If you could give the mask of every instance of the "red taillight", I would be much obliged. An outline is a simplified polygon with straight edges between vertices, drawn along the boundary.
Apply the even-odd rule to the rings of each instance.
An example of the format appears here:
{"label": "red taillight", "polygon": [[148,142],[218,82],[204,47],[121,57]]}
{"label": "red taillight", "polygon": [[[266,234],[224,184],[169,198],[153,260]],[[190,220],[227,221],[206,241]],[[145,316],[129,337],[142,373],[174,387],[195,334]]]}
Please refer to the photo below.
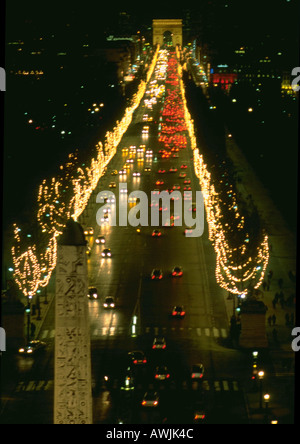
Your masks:
{"label": "red taillight", "polygon": [[133,363],[136,364],[137,364],[137,360],[134,360]]}
{"label": "red taillight", "polygon": [[164,346],[161,348],[165,349],[166,347],[166,345],[162,345]]}
{"label": "red taillight", "polygon": [[152,279],[155,279],[155,276],[153,274]]}
{"label": "red taillight", "polygon": [[180,277],[183,273],[184,272],[179,272],[178,274]]}
{"label": "red taillight", "polygon": [[155,349],[157,347],[154,345],[153,344],[152,349]]}
{"label": "red taillight", "polygon": [[161,276],[160,274],[159,279],[162,279],[162,275]]}
{"label": "red taillight", "polygon": [[146,401],[142,401],[142,405],[146,405]]}
{"label": "red taillight", "polygon": [[154,402],[155,407],[158,403],[157,401],[154,401]]}
{"label": "red taillight", "polygon": [[169,378],[171,376],[168,374],[167,373],[166,378]]}
{"label": "red taillight", "polygon": [[184,316],[185,314],[185,312],[183,312],[182,311],[181,316]]}
{"label": "red taillight", "polygon": [[155,375],[156,380],[158,377],[159,379],[159,375]]}
{"label": "red taillight", "polygon": [[200,374],[200,378],[204,377],[203,376],[203,374]]}
{"label": "red taillight", "polygon": [[172,275],[175,276],[176,276],[176,272],[173,272]]}
{"label": "red taillight", "polygon": [[172,315],[175,316],[178,314],[175,312],[173,312]]}
{"label": "red taillight", "polygon": [[148,362],[147,361],[145,358],[143,361],[144,364]]}

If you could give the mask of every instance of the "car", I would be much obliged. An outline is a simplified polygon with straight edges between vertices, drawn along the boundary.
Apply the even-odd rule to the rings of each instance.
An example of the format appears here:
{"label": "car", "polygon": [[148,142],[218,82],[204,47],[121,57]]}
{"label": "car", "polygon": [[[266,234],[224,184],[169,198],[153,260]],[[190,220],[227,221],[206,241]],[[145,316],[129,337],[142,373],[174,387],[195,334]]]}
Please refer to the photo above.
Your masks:
{"label": "car", "polygon": [[46,343],[39,340],[32,340],[25,346],[20,348],[18,351],[20,355],[29,356],[45,351],[47,345]]}
{"label": "car", "polygon": [[157,407],[159,404],[159,396],[157,392],[153,391],[147,391],[143,397],[141,404],[144,407]]}
{"label": "car", "polygon": [[167,171],[164,169],[159,169],[158,172],[159,174],[163,174]]}
{"label": "car", "polygon": [[137,171],[134,171],[133,173],[133,177],[140,177],[141,175],[141,173]]}
{"label": "car", "polygon": [[93,235],[94,233],[94,229],[91,227],[87,227],[84,231],[84,235]]}
{"label": "car", "polygon": [[104,249],[101,254],[101,256],[105,258],[106,257],[111,257],[112,253],[111,255],[111,251],[108,247],[107,249]]}
{"label": "car", "polygon": [[169,169],[170,174],[171,173],[173,173],[177,172],[177,168],[172,167],[172,168]]}
{"label": "car", "polygon": [[206,413],[203,401],[198,401],[194,404],[193,411],[193,423],[197,424],[205,422],[206,418]]}
{"label": "car", "polygon": [[115,303],[113,297],[107,297],[104,299],[103,306],[105,308],[115,308]]}
{"label": "car", "polygon": [[125,169],[121,169],[119,172],[119,175],[126,175],[127,174]]}
{"label": "car", "polygon": [[162,349],[162,350],[166,349],[166,341],[164,337],[155,337],[152,346],[153,351],[154,350]]}
{"label": "car", "polygon": [[162,270],[160,269],[153,269],[151,273],[151,279],[153,280],[162,279],[163,275]]}
{"label": "car", "polygon": [[151,167],[145,167],[144,170],[146,172],[151,172]]}
{"label": "car", "polygon": [[186,177],[186,173],[181,172],[179,175],[179,179],[180,177],[181,179]]}
{"label": "car", "polygon": [[191,184],[191,179],[190,178],[186,178],[184,181],[184,184],[189,184],[187,185]]}
{"label": "car", "polygon": [[134,163],[134,160],[131,158],[127,159],[126,162],[127,164],[131,164]]}
{"label": "car", "polygon": [[171,273],[173,277],[180,277],[184,274],[183,273],[182,267],[178,266],[176,266],[172,269],[172,273]]}
{"label": "car", "polygon": [[128,352],[128,356],[131,361],[134,365],[145,365],[147,362],[144,352],[140,351],[130,351],[132,352]]}
{"label": "car", "polygon": [[174,306],[171,313],[171,315],[174,319],[174,317],[179,318],[183,318],[185,316],[185,312],[183,307],[181,306]]}
{"label": "car", "polygon": [[181,169],[186,169],[187,167],[187,165],[186,164],[182,164],[181,167]]}
{"label": "car", "polygon": [[125,194],[128,193],[128,189],[126,188],[121,188],[120,191],[121,194]]}
{"label": "car", "polygon": [[161,231],[157,229],[154,229],[152,233],[152,237],[160,237],[161,235]]}
{"label": "car", "polygon": [[167,380],[170,378],[170,374],[168,369],[167,366],[163,365],[159,366],[157,366],[155,370],[155,379],[158,380],[162,381]]}
{"label": "car", "polygon": [[97,245],[98,244],[105,244],[106,241],[105,236],[101,235],[97,237],[95,241]]}
{"label": "car", "polygon": [[191,237],[193,232],[193,228],[191,227],[187,227],[186,229],[185,227],[184,233],[186,237]]}
{"label": "car", "polygon": [[111,182],[109,185],[109,188],[116,188],[116,183],[115,182]]}
{"label": "car", "polygon": [[204,374],[204,368],[203,364],[199,363],[201,364],[194,364],[191,369],[191,379],[196,380],[200,380],[203,378]]}
{"label": "car", "polygon": [[180,185],[178,184],[174,184],[172,188],[174,191],[179,190],[180,190]]}
{"label": "car", "polygon": [[97,288],[93,287],[89,287],[88,291],[88,295],[87,295],[89,299],[98,299],[98,293]]}
{"label": "car", "polygon": [[125,376],[124,378],[121,386],[121,390],[125,390],[126,391],[135,389],[134,380],[133,373],[132,375],[132,371],[129,366],[125,372]]}
{"label": "car", "polygon": [[108,222],[109,220],[109,214],[108,213],[104,213],[103,217],[101,218],[101,222]]}
{"label": "car", "polygon": [[156,182],[156,186],[160,186],[164,185],[164,181],[162,180],[157,180]]}

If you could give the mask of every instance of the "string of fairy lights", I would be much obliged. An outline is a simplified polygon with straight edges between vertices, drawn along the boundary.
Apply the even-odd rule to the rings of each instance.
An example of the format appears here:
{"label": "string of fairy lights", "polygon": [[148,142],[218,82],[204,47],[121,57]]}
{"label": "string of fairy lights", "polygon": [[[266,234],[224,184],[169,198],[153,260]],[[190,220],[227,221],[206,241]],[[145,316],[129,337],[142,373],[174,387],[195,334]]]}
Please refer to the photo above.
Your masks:
{"label": "string of fairy lights", "polygon": [[122,120],[117,122],[112,131],[106,133],[104,144],[100,141],[96,146],[96,157],[92,158],[89,166],[83,166],[76,168],[76,155],[70,153],[67,165],[60,167],[60,174],[49,181],[45,179],[39,187],[37,199],[38,209],[36,216],[39,229],[42,233],[45,247],[41,253],[35,244],[28,246],[28,239],[22,241],[21,236],[22,230],[15,224],[13,225],[14,237],[14,243],[11,249],[14,269],[14,280],[25,297],[32,297],[40,287],[47,286],[57,262],[57,237],[62,233],[65,226],[70,217],[77,220],[86,207],[88,202],[100,179],[105,172],[108,164],[116,152],[117,147],[131,122],[134,113],[145,93],[147,84],[152,75],[157,62],[159,51],[159,44],[148,68],[146,81],[142,80],[130,104],[126,109]]}
{"label": "string of fairy lights", "polygon": [[[183,81],[182,78],[182,67],[178,62],[178,73],[180,80],[180,86],[184,109],[185,122],[189,133],[191,146],[193,154],[195,173],[199,180],[204,199],[209,233],[209,238],[213,245],[216,255],[216,279],[219,285],[227,291],[238,296],[247,295],[251,289],[258,289],[263,282],[266,270],[269,260],[269,246],[267,234],[262,232],[255,248],[246,232],[242,243],[238,246],[230,247],[229,236],[229,228],[228,223],[224,222],[224,216],[222,211],[223,203],[212,182],[211,177],[203,158],[199,151],[195,134],[194,123],[188,110]],[[245,224],[244,217],[239,213],[236,195],[233,191],[231,186],[227,193],[231,198],[231,203],[229,204],[228,211],[233,213],[236,220],[235,228],[239,231],[243,232]],[[180,54],[177,48],[177,59],[180,60]]]}
{"label": "string of fairy lights", "polygon": [[[141,82],[130,106],[126,109],[122,120],[118,122],[112,131],[106,133],[104,144],[100,141],[96,147],[96,157],[92,158],[89,166],[74,168],[76,157],[71,154],[66,165],[60,167],[61,174],[49,181],[44,180],[39,188],[37,200],[38,205],[37,218],[38,225],[45,238],[45,251],[39,253],[36,245],[27,246],[22,252],[22,245],[29,245],[21,240],[21,229],[14,223],[14,244],[12,248],[12,253],[14,268],[14,278],[24,296],[33,296],[39,288],[47,286],[56,265],[57,255],[57,238],[62,232],[68,219],[72,217],[75,221],[82,214],[99,180],[105,172],[108,164],[116,152],[116,149],[132,120],[133,113],[138,106],[145,93],[147,84],[151,77],[157,62],[159,51],[159,45],[147,72],[147,80]],[[238,295],[247,294],[250,284],[255,289],[259,288],[264,278],[269,259],[268,236],[263,232],[253,254],[253,245],[247,233],[240,245],[231,248],[228,238],[228,223],[224,222],[223,204],[211,180],[211,176],[197,146],[193,120],[188,110],[182,78],[182,66],[177,62],[178,74],[186,127],[188,132],[193,153],[195,173],[199,180],[204,199],[210,240],[214,247],[216,255],[216,279],[220,286],[229,292]],[[229,187],[228,192],[231,196],[228,211],[233,212],[236,221],[235,228],[243,233],[245,223],[244,217],[239,213],[236,194]],[[177,61],[181,58],[177,48]]]}

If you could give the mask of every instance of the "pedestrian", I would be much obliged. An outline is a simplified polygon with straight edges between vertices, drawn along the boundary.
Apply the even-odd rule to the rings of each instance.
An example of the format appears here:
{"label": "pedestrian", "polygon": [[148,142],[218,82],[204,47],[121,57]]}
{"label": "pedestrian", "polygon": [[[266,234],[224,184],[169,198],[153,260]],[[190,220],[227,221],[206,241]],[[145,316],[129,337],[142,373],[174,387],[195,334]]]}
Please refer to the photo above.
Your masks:
{"label": "pedestrian", "polygon": [[281,307],[284,308],[285,303],[284,296],[283,292],[281,290],[278,296]]}
{"label": "pedestrian", "polygon": [[268,275],[268,281],[270,282],[273,276],[273,271],[271,270],[269,271],[267,277]]}
{"label": "pedestrian", "polygon": [[290,318],[288,313],[286,313],[285,316],[285,324],[287,327],[290,323]]}
{"label": "pedestrian", "polygon": [[264,292],[265,291],[267,284],[265,280],[264,280],[262,284],[263,288]]}
{"label": "pedestrian", "polygon": [[284,279],[280,278],[278,280],[278,285],[281,290],[283,286],[283,280]]}
{"label": "pedestrian", "polygon": [[272,320],[273,325],[275,325],[276,321],[276,315],[274,314],[273,313]]}
{"label": "pedestrian", "polygon": [[30,326],[31,328],[31,337],[34,338],[35,334],[36,327],[34,323],[32,321]]}
{"label": "pedestrian", "polygon": [[275,296],[272,301],[273,309],[276,309],[276,305],[277,301]]}
{"label": "pedestrian", "polygon": [[272,317],[271,314],[268,318],[268,323],[270,327],[272,324]]}
{"label": "pedestrian", "polygon": [[278,333],[276,329],[274,328],[272,332],[272,334],[275,344],[278,345]]}

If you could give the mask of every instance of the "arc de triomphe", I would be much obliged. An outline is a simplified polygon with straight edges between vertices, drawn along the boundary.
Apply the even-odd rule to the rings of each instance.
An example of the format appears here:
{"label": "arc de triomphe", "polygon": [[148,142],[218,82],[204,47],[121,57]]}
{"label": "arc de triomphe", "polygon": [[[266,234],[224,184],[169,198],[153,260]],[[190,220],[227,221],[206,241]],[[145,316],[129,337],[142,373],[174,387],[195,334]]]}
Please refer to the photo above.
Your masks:
{"label": "arc de triomphe", "polygon": [[172,36],[173,46],[179,45],[182,46],[182,19],[154,19],[152,24],[153,34],[153,46],[158,45],[163,46],[164,42],[164,33],[167,31],[171,32]]}

